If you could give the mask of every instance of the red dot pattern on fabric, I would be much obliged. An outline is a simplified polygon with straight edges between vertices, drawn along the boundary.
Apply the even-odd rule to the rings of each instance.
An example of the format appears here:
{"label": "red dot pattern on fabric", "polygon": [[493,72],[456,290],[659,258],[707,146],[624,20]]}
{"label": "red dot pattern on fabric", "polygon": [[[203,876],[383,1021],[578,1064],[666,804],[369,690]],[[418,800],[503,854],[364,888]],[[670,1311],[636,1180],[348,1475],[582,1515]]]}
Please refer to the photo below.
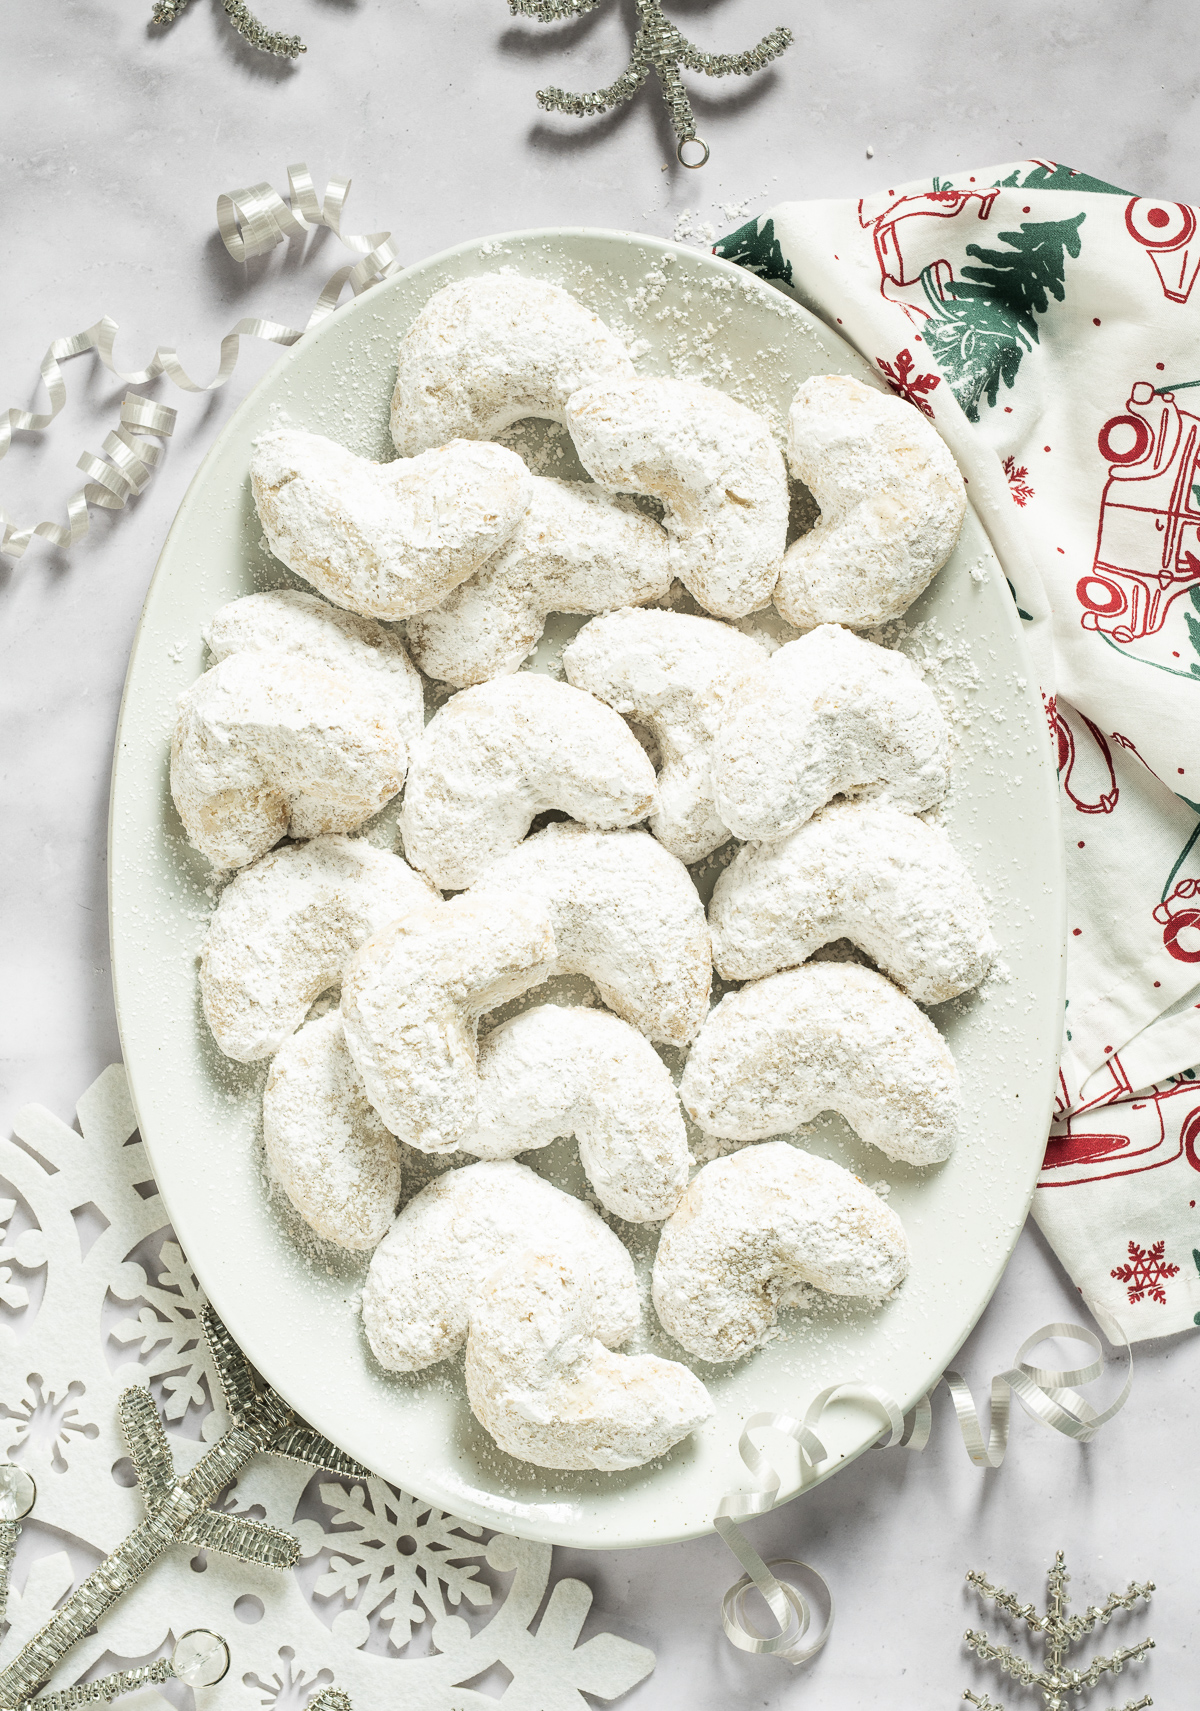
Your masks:
{"label": "red dot pattern on fabric", "polygon": [[1154,988],[1161,988],[1161,982],[1159,981],[1154,981]]}
{"label": "red dot pattern on fabric", "polygon": [[1111,1054],[1114,1049],[1110,1046],[1105,1046],[1103,1049],[1106,1054]]}
{"label": "red dot pattern on fabric", "polygon": [[1147,215],[1147,223],[1156,228],[1161,228],[1169,224],[1171,216],[1162,208],[1152,208]]}
{"label": "red dot pattern on fabric", "polygon": [[1048,453],[1051,451],[1051,447],[1047,444],[1044,448],[1044,452]]}
{"label": "red dot pattern on fabric", "polygon": [[1101,319],[1094,317],[1093,320],[1093,324],[1097,327],[1101,326]]}
{"label": "red dot pattern on fabric", "polygon": [[1157,362],[1155,366],[1157,371],[1163,371],[1165,365],[1161,362]]}
{"label": "red dot pattern on fabric", "polygon": [[1078,848],[1082,849],[1085,847],[1085,843],[1083,840],[1079,840],[1077,846]]}
{"label": "red dot pattern on fabric", "polygon": [[1076,928],[1073,931],[1073,936],[1081,936],[1082,929]]}

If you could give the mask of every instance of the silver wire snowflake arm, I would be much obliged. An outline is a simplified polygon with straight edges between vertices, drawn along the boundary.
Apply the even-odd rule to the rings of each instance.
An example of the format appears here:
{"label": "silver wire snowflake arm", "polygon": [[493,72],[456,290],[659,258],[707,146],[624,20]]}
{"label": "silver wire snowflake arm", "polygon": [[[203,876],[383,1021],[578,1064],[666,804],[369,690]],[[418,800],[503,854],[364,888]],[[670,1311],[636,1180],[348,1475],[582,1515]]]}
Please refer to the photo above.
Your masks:
{"label": "silver wire snowflake arm", "polygon": [[[235,29],[251,46],[279,57],[295,58],[308,50],[299,37],[268,29],[249,9],[242,0],[223,0],[224,8]],[[152,21],[162,26],[169,26],[189,4],[189,0],[156,0],[152,13]]]}
{"label": "silver wire snowflake arm", "polygon": [[219,1551],[245,1562],[280,1569],[290,1568],[300,1555],[296,1537],[248,1518],[211,1513],[211,1505],[254,1455],[286,1443],[289,1457],[334,1469],[349,1459],[304,1424],[270,1388],[258,1386],[251,1367],[209,1305],[202,1311],[202,1324],[233,1423],[186,1475],[178,1477],[168,1440],[149,1392],[140,1386],[125,1390],[118,1403],[120,1419],[147,1511],[146,1518],[73,1593],[0,1675],[0,1707],[19,1707],[46,1681],[64,1655],[100,1621],[121,1595],[143,1577],[168,1547],[179,1542]]}
{"label": "silver wire snowflake arm", "polygon": [[[226,1407],[233,1421],[239,1423],[253,1414],[262,1401],[251,1366],[209,1304],[201,1311],[201,1322],[208,1348],[218,1375]],[[294,1461],[352,1477],[368,1477],[370,1471],[288,1410],[287,1418],[270,1447],[271,1453]]]}
{"label": "silver wire snowflake arm", "polygon": [[[628,100],[640,88],[652,69],[657,73],[677,139],[677,155],[683,165],[702,166],[708,157],[708,148],[697,135],[694,113],[679,73],[680,65],[709,76],[751,75],[781,55],[794,39],[791,30],[783,26],[769,33],[755,47],[739,54],[710,54],[688,41],[663,13],[658,0],[638,0],[639,25],[626,71],[610,85],[592,92],[570,92],[551,85],[536,92],[538,103],[546,111],[559,111],[581,117],[597,116]],[[510,12],[545,22],[561,21],[594,9],[600,0],[509,0]],[[705,149],[703,159],[691,163],[683,159],[683,145],[693,140]]]}
{"label": "silver wire snowflake arm", "polygon": [[[1096,1685],[1105,1673],[1119,1673],[1125,1664],[1142,1658],[1156,1643],[1151,1638],[1093,1660],[1086,1670],[1074,1670],[1064,1665],[1064,1653],[1099,1623],[1105,1626],[1118,1609],[1129,1609],[1139,1601],[1149,1602],[1155,1583],[1130,1583],[1125,1593],[1111,1593],[1102,1606],[1091,1606],[1081,1616],[1069,1616],[1066,1584],[1069,1580],[1061,1550],[1048,1574],[1049,1608],[1045,1616],[1038,1616],[1033,1605],[1020,1605],[1012,1594],[996,1587],[979,1571],[969,1571],[966,1578],[980,1595],[1023,1623],[1030,1632],[1045,1635],[1045,1669],[1039,1670],[1006,1646],[995,1645],[985,1633],[968,1630],[964,1640],[982,1660],[997,1663],[1001,1670],[1023,1685],[1039,1689],[1048,1711],[1065,1711],[1067,1693],[1078,1694]],[[962,1697],[983,1711],[1003,1711],[1003,1707],[993,1705],[986,1693],[982,1699],[967,1690]],[[1153,1702],[1148,1696],[1128,1703],[1120,1711],[1141,1711]]]}

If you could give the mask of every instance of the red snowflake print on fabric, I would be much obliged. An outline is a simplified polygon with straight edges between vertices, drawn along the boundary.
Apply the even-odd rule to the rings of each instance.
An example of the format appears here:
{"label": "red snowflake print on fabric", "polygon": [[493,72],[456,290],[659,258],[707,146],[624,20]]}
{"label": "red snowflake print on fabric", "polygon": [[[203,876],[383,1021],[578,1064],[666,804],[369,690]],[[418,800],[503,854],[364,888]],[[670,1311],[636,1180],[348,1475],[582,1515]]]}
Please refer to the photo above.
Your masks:
{"label": "red snowflake print on fabric", "polygon": [[928,417],[933,418],[933,411],[925,395],[933,391],[941,382],[941,378],[931,373],[918,373],[911,352],[906,348],[897,353],[894,364],[888,362],[881,358],[876,359],[890,386],[901,398],[914,405]]}
{"label": "red snowflake print on fabric", "polygon": [[1008,481],[1013,502],[1023,508],[1034,495],[1034,490],[1028,483],[1028,469],[1024,466],[1016,466],[1014,455],[1009,455],[1003,461],[1003,470]]}
{"label": "red snowflake print on fabric", "polygon": [[1165,1262],[1165,1240],[1160,1240],[1146,1251],[1131,1240],[1128,1245],[1129,1262],[1111,1271],[1111,1277],[1126,1284],[1129,1302],[1133,1304],[1142,1301],[1147,1295],[1158,1304],[1166,1304],[1166,1296],[1163,1281],[1179,1274],[1179,1265]]}

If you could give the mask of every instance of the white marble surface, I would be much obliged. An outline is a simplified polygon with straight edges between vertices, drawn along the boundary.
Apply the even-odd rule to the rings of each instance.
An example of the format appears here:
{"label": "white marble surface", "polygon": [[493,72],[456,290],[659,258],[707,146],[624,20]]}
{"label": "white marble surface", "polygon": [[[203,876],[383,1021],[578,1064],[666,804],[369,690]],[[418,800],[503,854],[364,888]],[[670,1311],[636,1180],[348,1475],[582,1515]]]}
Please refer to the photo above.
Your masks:
{"label": "white marble surface", "polygon": [[[558,30],[511,21],[502,0],[260,0],[267,22],[302,33],[310,51],[294,66],[254,55],[229,31],[219,0],[196,0],[169,32],[149,27],[150,0],[3,0],[6,217],[0,403],[30,407],[45,345],[108,314],[121,324],[117,359],[139,367],[161,341],[207,379],[221,334],[244,313],[299,320],[342,253],[329,237],[240,269],[228,260],[212,224],[217,191],[267,178],[283,188],[287,163],[306,158],[316,177],[352,172],[349,230],[390,229],[409,260],[488,232],[545,224],[601,224],[669,236],[684,209],[719,232],[741,222],[721,205],[862,193],[906,178],[1033,154],[1065,160],[1146,194],[1195,199],[1196,13],[1184,0],[1142,5],[921,0],[903,9],[877,0],[671,0],[667,10],[705,47],[738,50],[784,20],[799,40],[774,72],[697,92],[696,109],[714,158],[701,174],[678,169],[654,91],[598,123],[541,117],[532,96],[542,82],[593,88],[621,70],[632,12],[621,0]],[[983,1476],[967,1463],[945,1398],[926,1455],[878,1454],[753,1529],[764,1555],[808,1555],[832,1581],[840,1609],[833,1643],[804,1671],[735,1654],[716,1630],[716,1604],[736,1565],[718,1541],[608,1556],[558,1553],[596,1591],[595,1621],[655,1648],[658,1671],[623,1702],[638,1710],[784,1705],[801,1696],[816,1711],[955,1703],[965,1685],[1020,1703],[963,1655],[961,1632],[980,1615],[961,1579],[970,1565],[1037,1600],[1055,1548],[1067,1549],[1081,1602],[1133,1577],[1159,1581],[1152,1618],[1105,1629],[1110,1644],[1150,1629],[1160,1643],[1150,1662],[1094,1698],[1102,1706],[1151,1691],[1163,1707],[1194,1703],[1194,1476],[1189,1471],[1198,1399],[1194,1342],[1142,1345],[1132,1404],[1085,1450],[1019,1417],[1009,1464]],[[181,415],[162,473],[125,514],[94,513],[91,536],[67,556],[36,542],[20,565],[0,558],[3,605],[4,943],[2,1117],[34,1098],[67,1115],[76,1095],[119,1050],[109,983],[105,902],[105,817],[112,736],[129,646],[159,546],[185,487],[216,430],[275,354],[249,346],[232,384],[206,401],[156,389]],[[0,470],[0,503],[21,520],[60,514],[80,451],[108,431],[124,388],[85,357],[69,366],[70,405],[45,443],[22,435]],[[978,1391],[1034,1325],[1074,1310],[1075,1292],[1031,1229],[960,1362]]]}

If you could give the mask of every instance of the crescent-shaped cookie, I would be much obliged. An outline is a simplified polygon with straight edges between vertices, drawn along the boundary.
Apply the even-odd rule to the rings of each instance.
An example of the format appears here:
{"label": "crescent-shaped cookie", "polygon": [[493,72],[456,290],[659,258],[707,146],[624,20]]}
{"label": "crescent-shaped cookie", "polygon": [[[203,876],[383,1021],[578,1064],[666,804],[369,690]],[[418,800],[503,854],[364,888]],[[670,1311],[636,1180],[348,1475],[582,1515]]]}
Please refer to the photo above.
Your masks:
{"label": "crescent-shaped cookie", "polygon": [[547,1242],[588,1272],[593,1288],[593,1334],[608,1347],[626,1342],[639,1322],[639,1304],[632,1259],[618,1238],[593,1209],[514,1161],[488,1161],[446,1170],[405,1205],[372,1258],[363,1292],[362,1320],[373,1354],[387,1370],[413,1372],[454,1354],[466,1340],[470,1317],[488,1279],[507,1255]]}
{"label": "crescent-shaped cookie", "polygon": [[782,1142],[760,1145],[706,1164],[694,1178],[675,1215],[664,1225],[654,1265],[652,1288],[655,1309],[664,1328],[693,1356],[718,1363],[737,1360],[762,1343],[776,1324],[779,1306],[805,1284],[835,1295],[879,1301],[901,1284],[909,1268],[909,1248],[901,1222],[881,1199],[841,1166]]}
{"label": "crescent-shaped cookie", "polygon": [[716,739],[711,763],[717,813],[738,837],[754,840],[786,837],[835,795],[884,796],[902,810],[915,813],[933,806],[945,795],[949,777],[949,731],[933,695],[905,655],[864,640],[838,626],[824,625],[775,651],[764,674],[746,680]]}
{"label": "crescent-shaped cookie", "polygon": [[642,747],[619,716],[593,696],[540,674],[524,672],[490,681],[454,695],[433,717],[414,751],[400,821],[406,856],[441,888],[457,890],[471,886],[491,864],[521,842],[538,812],[555,808],[586,824],[605,829],[627,826],[645,817],[653,801],[655,773]]}
{"label": "crescent-shaped cookie", "polygon": [[962,1106],[959,1076],[948,1047],[926,1014],[881,975],[854,963],[819,962],[766,977],[724,997],[712,1011],[689,1056],[679,1091],[684,1107],[706,1133],[745,1142],[790,1132],[827,1110],[839,1112],[863,1140],[893,1159],[921,1167],[939,1163],[951,1154],[961,1126]]}
{"label": "crescent-shaped cookie", "polygon": [[752,980],[802,963],[822,946],[844,937],[858,946],[912,998],[927,1005],[943,1002],[979,984],[996,953],[983,899],[945,831],[880,801],[832,802],[791,835],[776,842],[745,844],[717,881],[709,911],[716,969],[726,980]]}

